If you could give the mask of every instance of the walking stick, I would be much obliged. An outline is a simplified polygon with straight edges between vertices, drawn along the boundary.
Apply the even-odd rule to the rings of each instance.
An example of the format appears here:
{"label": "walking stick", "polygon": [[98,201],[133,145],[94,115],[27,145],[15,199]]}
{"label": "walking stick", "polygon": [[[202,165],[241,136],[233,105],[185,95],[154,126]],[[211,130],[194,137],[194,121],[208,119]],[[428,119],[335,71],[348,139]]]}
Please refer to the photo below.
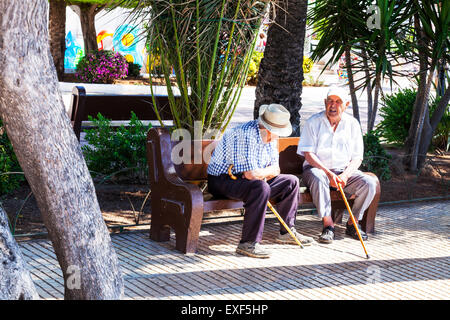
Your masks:
{"label": "walking stick", "polygon": [[279,221],[287,231],[288,231],[291,236],[302,249],[304,249],[304,247],[301,243],[297,238],[286,224],[282,218],[275,209],[270,202],[269,200],[267,204],[267,205],[278,219]]}
{"label": "walking stick", "polygon": [[367,260],[368,259],[370,258],[368,254],[365,246],[360,233],[359,230],[358,226],[354,217],[351,210],[345,195],[341,185],[342,184],[338,183],[338,187],[341,193],[343,199],[352,221],[355,228],[358,236],[366,255]]}
{"label": "walking stick", "polygon": [[[271,209],[271,210],[277,218],[279,221],[288,232],[291,236],[302,249],[304,249],[304,247],[301,243],[297,238],[286,224],[282,218],[278,213],[276,210],[268,200],[267,206]],[[231,179],[235,180],[238,178],[237,177],[233,175],[231,171],[233,166],[234,165],[230,165],[228,169],[228,173]]]}

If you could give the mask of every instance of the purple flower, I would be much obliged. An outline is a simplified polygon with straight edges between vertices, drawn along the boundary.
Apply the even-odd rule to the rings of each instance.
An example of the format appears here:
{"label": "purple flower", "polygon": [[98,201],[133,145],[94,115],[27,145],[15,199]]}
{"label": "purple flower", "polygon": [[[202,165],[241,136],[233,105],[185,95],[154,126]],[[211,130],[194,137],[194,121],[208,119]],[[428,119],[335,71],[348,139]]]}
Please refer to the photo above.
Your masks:
{"label": "purple flower", "polygon": [[128,64],[124,57],[120,53],[109,51],[99,51],[94,54],[87,54],[80,62],[77,66],[77,70],[76,77],[87,82],[102,82],[106,83],[111,82],[115,79],[125,78],[128,73]]}

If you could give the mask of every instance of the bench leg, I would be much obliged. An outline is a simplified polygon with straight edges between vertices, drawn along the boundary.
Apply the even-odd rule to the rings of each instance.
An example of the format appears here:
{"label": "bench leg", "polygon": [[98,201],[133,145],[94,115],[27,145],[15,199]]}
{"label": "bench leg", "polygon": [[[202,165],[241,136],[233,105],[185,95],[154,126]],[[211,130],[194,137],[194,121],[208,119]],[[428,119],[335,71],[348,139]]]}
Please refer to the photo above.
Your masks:
{"label": "bench leg", "polygon": [[189,253],[195,253],[197,249],[198,242],[201,225],[203,217],[203,208],[192,208],[186,215],[185,220],[183,219],[181,220],[185,223],[179,225],[175,228],[176,236],[176,248],[177,250],[186,254]]}
{"label": "bench leg", "polygon": [[368,209],[365,211],[364,216],[361,222],[361,226],[363,230],[367,233],[374,233],[375,231],[375,220],[379,202],[380,194],[377,193],[374,198],[374,199]]}
{"label": "bench leg", "polygon": [[158,242],[162,242],[169,241],[170,237],[170,227],[166,225],[165,226],[154,222],[155,221],[152,221],[150,231],[150,239],[151,239]]}
{"label": "bench leg", "polygon": [[176,233],[176,250],[177,250],[185,254],[191,253],[195,253],[197,249],[198,241],[198,234],[197,232],[197,237],[194,237],[193,234],[188,231],[184,230],[177,232]]}
{"label": "bench leg", "polygon": [[363,218],[361,222],[361,226],[363,230],[367,233],[374,233],[375,231],[375,220],[379,202],[381,194],[381,187],[380,183],[378,179],[375,174],[369,173],[368,173],[377,179],[377,184],[376,193],[373,200],[368,208],[365,212]]}

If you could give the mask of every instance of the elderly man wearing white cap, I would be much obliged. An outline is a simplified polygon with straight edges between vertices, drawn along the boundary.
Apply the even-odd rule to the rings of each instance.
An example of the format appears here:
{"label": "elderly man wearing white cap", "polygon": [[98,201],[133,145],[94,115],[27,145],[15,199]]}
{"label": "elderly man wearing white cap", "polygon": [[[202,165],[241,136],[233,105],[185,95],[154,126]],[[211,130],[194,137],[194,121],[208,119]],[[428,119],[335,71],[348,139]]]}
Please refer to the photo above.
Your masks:
{"label": "elderly man wearing white cap", "polygon": [[[310,190],[313,201],[323,222],[323,229],[318,242],[331,243],[335,237],[334,223],[331,216],[331,207],[330,188],[338,188],[338,183],[342,185],[345,193],[356,195],[352,210],[356,220],[361,220],[365,211],[370,204],[376,192],[376,179],[358,170],[362,162],[364,149],[362,134],[359,122],[353,117],[344,113],[349,104],[348,95],[341,87],[331,87],[325,100],[325,111],[315,114],[308,119],[303,127],[298,147],[297,153],[305,157],[302,177],[305,184]],[[355,228],[349,219],[346,226],[346,234],[355,239],[359,239]],[[367,235],[357,224],[363,240],[368,239]]]}
{"label": "elderly man wearing white cap", "polygon": [[[208,191],[216,197],[224,197],[243,201],[245,212],[241,240],[237,247],[236,253],[258,258],[267,258],[271,255],[259,244],[262,239],[267,203],[269,199],[276,199],[279,213],[292,232],[303,245],[311,244],[313,239],[297,233],[294,226],[298,202],[299,179],[292,175],[280,174],[278,147],[277,140],[279,136],[289,136],[292,131],[290,120],[290,114],[287,109],[278,104],[260,105],[258,119],[240,125],[226,132],[215,148],[208,167]],[[280,225],[280,233],[275,240],[280,243],[297,244],[284,227]],[[228,171],[232,164],[232,177]]]}

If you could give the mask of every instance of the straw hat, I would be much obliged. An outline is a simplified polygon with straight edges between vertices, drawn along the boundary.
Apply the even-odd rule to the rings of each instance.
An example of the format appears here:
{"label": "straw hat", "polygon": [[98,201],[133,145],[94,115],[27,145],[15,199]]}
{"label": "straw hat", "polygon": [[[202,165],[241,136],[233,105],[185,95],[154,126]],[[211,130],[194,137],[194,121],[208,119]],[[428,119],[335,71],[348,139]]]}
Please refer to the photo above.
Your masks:
{"label": "straw hat", "polygon": [[279,104],[272,104],[268,105],[264,104],[259,107],[259,116],[258,121],[269,131],[280,136],[289,136],[292,132],[292,126],[290,122],[290,113],[286,108]]}

